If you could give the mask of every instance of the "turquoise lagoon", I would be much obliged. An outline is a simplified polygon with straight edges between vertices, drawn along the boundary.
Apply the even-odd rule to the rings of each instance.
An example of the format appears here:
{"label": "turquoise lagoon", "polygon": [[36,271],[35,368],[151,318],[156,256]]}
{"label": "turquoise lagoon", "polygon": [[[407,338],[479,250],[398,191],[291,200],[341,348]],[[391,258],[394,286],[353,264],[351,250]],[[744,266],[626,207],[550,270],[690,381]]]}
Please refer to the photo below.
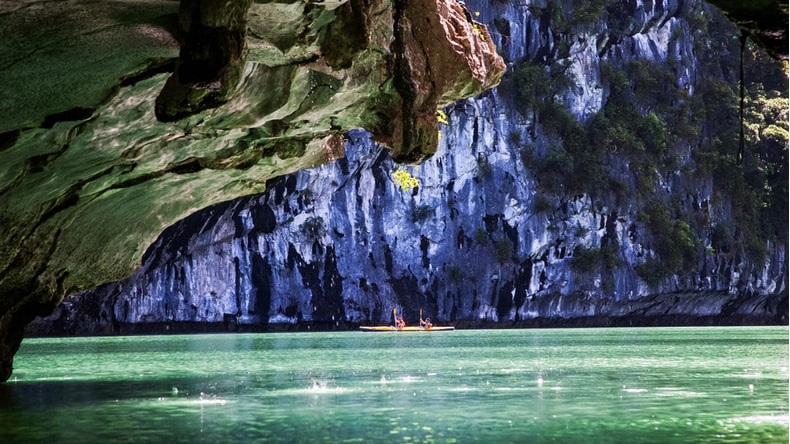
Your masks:
{"label": "turquoise lagoon", "polygon": [[324,332],[25,339],[16,357],[13,377],[0,387],[0,443],[143,442],[182,443],[467,443],[591,442],[602,443],[788,443],[788,327],[708,327],[688,328],[542,329],[401,333]]}

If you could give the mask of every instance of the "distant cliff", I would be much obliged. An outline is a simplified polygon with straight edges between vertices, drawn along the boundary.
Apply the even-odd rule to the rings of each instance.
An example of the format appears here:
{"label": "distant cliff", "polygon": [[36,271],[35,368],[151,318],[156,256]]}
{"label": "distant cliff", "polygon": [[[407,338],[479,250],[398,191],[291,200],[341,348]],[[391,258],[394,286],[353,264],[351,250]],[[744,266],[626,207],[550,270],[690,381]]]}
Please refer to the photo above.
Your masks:
{"label": "distant cliff", "polygon": [[[787,79],[780,66],[747,41],[715,9],[699,1],[626,2],[551,0],[540,2],[466,2],[470,14],[487,25],[509,69],[499,88],[448,106],[437,153],[419,166],[398,165],[361,130],[347,134],[345,157],[329,165],[270,181],[266,193],[220,204],[201,211],[168,228],[145,254],[143,268],[131,277],[67,299],[54,314],[31,325],[29,333],[88,333],[204,329],[343,328],[357,324],[389,322],[395,306],[413,323],[420,309],[435,320],[463,326],[611,325],[787,323]],[[404,191],[392,178],[398,167],[410,173],[420,185]],[[742,72],[746,87],[742,120],[738,88]]]}

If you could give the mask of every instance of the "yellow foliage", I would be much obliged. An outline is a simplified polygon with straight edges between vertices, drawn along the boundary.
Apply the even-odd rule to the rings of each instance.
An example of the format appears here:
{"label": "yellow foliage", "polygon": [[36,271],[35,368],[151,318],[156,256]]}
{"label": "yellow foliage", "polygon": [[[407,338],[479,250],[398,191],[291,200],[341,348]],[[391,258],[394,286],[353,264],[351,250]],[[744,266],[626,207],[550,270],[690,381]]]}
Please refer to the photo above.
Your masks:
{"label": "yellow foliage", "polygon": [[449,125],[449,121],[447,115],[441,110],[437,109],[436,113],[436,117],[438,122],[446,125]]}
{"label": "yellow foliage", "polygon": [[486,40],[485,36],[482,31],[478,24],[474,23],[473,26],[473,28],[476,32],[481,40],[484,41]]}
{"label": "yellow foliage", "polygon": [[393,180],[397,186],[398,186],[404,191],[409,191],[414,188],[419,186],[419,181],[415,178],[407,171],[398,166],[396,171],[392,173]]}

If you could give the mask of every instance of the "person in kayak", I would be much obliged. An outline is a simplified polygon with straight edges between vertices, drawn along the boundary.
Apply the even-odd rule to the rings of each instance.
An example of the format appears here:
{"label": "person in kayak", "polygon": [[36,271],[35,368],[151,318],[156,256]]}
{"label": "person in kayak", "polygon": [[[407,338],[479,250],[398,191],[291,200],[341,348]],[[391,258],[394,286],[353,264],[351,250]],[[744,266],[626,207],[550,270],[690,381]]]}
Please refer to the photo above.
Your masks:
{"label": "person in kayak", "polygon": [[396,327],[397,329],[401,329],[405,327],[406,325],[406,324],[402,317],[397,317],[396,320]]}
{"label": "person in kayak", "polygon": [[420,326],[427,330],[428,328],[429,330],[432,326],[432,324],[430,318],[426,318],[425,320],[421,319],[420,320]]}

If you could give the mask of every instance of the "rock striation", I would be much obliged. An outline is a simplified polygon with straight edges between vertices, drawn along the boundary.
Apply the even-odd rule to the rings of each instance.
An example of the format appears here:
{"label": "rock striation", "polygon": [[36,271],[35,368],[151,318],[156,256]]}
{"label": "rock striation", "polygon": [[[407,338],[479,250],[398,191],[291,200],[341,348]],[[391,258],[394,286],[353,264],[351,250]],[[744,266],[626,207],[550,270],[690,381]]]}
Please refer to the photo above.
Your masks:
{"label": "rock striation", "polygon": [[[327,165],[274,179],[265,193],[219,204],[196,213],[168,228],[146,252],[141,269],[129,278],[68,298],[52,316],[32,324],[30,334],[227,330],[264,330],[298,328],[344,328],[367,322],[390,322],[393,306],[414,322],[422,309],[435,320],[468,327],[787,323],[787,236],[780,231],[760,238],[749,248],[735,232],[747,233],[733,189],[707,165],[707,146],[729,134],[738,119],[722,114],[726,128],[715,126],[715,119],[695,120],[693,110],[704,106],[691,98],[705,95],[712,79],[720,97],[737,83],[739,45],[734,28],[705,3],[668,1],[635,2],[631,8],[606,10],[584,9],[580,2],[467,2],[468,13],[488,26],[511,71],[498,88],[447,107],[437,153],[418,166],[399,165],[366,131],[351,131],[344,137],[345,157]],[[399,167],[418,180],[417,188],[404,190],[393,178]],[[673,123],[671,110],[689,110],[682,122],[697,122],[697,130]],[[625,90],[640,112],[627,115],[619,97]],[[639,89],[665,75],[664,90]],[[646,123],[637,131],[622,123],[625,119]],[[663,140],[662,126],[672,125],[674,138]],[[786,202],[786,173],[777,195]],[[573,82],[547,76],[558,69]],[[778,137],[778,152],[786,152],[787,138]],[[621,114],[619,120],[601,120],[615,111]],[[747,250],[764,246],[759,258]],[[779,218],[786,208],[779,205],[772,217]]]}
{"label": "rock striation", "polygon": [[470,17],[452,0],[219,1],[215,0],[82,2],[55,1],[4,3],[0,7],[0,162],[0,380],[6,380],[25,325],[36,315],[50,312],[66,295],[127,276],[138,267],[144,251],[164,228],[205,206],[264,191],[268,179],[335,160],[343,154],[342,132],[364,127],[397,158],[411,162],[429,155],[436,149],[436,108],[495,86],[506,68],[484,26]]}

